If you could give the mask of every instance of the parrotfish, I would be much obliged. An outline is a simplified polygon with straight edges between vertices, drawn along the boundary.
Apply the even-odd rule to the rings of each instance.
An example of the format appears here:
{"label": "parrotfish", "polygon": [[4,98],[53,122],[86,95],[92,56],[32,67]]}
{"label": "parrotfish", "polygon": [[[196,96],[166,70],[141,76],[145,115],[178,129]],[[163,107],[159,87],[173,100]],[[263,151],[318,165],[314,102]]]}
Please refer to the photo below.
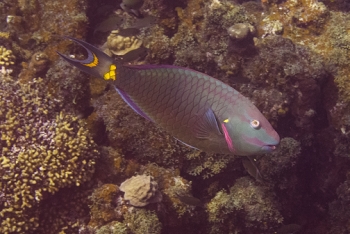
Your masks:
{"label": "parrotfish", "polygon": [[102,78],[112,84],[124,100],[133,110],[146,119],[153,122],[186,145],[208,152],[246,156],[270,152],[275,149],[281,139],[269,122],[251,101],[236,90],[221,81],[203,73],[187,68],[170,65],[127,65],[119,63],[89,43],[73,38],[69,38],[86,49],[88,55],[86,59],[80,60],[74,59],[62,54],[58,53],[64,59],[81,70],[91,75]]}

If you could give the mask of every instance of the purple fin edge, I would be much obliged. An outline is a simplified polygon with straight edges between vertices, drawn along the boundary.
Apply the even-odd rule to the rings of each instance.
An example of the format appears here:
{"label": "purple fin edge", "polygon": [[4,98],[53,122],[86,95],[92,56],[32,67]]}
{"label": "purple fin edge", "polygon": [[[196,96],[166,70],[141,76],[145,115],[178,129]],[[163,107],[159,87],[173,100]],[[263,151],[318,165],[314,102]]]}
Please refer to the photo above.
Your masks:
{"label": "purple fin edge", "polygon": [[199,149],[184,142],[174,137],[177,141],[190,148],[194,149],[199,150]]}
{"label": "purple fin edge", "polygon": [[119,90],[116,86],[115,88],[124,101],[137,113],[146,119],[152,122],[155,122],[143,112],[125,92],[120,89]]}

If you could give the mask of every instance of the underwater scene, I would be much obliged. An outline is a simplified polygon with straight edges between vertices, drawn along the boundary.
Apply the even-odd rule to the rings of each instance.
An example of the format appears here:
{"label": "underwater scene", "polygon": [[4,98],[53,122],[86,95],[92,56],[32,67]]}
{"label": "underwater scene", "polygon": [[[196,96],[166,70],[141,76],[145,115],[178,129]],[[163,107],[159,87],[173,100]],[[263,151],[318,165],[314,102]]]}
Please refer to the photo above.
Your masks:
{"label": "underwater scene", "polygon": [[0,234],[350,234],[350,0],[47,0],[0,0]]}

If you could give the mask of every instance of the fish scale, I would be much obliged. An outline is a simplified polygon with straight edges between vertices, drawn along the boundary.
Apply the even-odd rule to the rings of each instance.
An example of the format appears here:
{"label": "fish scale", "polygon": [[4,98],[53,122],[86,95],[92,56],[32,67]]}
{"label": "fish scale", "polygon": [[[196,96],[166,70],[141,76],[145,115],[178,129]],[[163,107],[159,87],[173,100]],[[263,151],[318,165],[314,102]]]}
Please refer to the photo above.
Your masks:
{"label": "fish scale", "polygon": [[95,47],[87,43],[73,38],[68,38],[84,47],[89,55],[85,60],[76,60],[62,54],[58,53],[63,58],[71,64],[94,76],[100,77],[107,81],[111,82],[127,104],[136,112],[145,118],[152,121],[179,140],[188,145],[209,152],[235,154],[248,156],[263,153],[270,152],[275,149],[281,139],[268,121],[250,101],[233,88],[214,78],[202,73],[186,68],[167,65],[137,65],[133,66],[120,64]]}
{"label": "fish scale", "polygon": [[[117,87],[127,93],[131,98],[143,111],[148,116],[161,127],[171,134],[175,137],[197,148],[203,149],[207,151],[212,151],[213,147],[213,142],[208,142],[208,140],[200,140],[195,138],[191,127],[195,124],[196,118],[204,112],[206,107],[212,108],[219,121],[224,119],[223,112],[224,107],[231,108],[235,106],[227,102],[232,99],[229,94],[237,96],[241,95],[232,88],[217,80],[214,80],[209,76],[190,70],[185,73],[179,73],[175,67],[167,67],[155,70],[148,66],[143,66],[136,69],[126,67],[122,67],[118,72],[121,78],[114,82]],[[229,153],[223,135],[216,143],[215,150],[222,152]],[[154,87],[150,93],[149,87]],[[169,74],[173,74],[171,80]],[[210,149],[207,148],[209,144]]]}

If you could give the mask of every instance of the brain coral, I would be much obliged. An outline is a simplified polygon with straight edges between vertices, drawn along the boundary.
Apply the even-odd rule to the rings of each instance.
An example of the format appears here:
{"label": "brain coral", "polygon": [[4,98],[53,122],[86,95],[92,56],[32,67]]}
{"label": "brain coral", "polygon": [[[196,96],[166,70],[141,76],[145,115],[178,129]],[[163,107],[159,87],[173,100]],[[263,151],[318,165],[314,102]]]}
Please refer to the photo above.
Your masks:
{"label": "brain coral", "polygon": [[76,117],[59,111],[61,101],[55,98],[48,90],[48,85],[41,79],[35,79],[25,84],[21,84],[0,74],[0,151],[0,233],[27,233],[36,229],[38,225],[40,202],[51,193],[55,193],[61,188],[74,185],[78,186],[89,178],[94,170],[95,159],[98,154],[96,146],[89,135],[82,121]]}

